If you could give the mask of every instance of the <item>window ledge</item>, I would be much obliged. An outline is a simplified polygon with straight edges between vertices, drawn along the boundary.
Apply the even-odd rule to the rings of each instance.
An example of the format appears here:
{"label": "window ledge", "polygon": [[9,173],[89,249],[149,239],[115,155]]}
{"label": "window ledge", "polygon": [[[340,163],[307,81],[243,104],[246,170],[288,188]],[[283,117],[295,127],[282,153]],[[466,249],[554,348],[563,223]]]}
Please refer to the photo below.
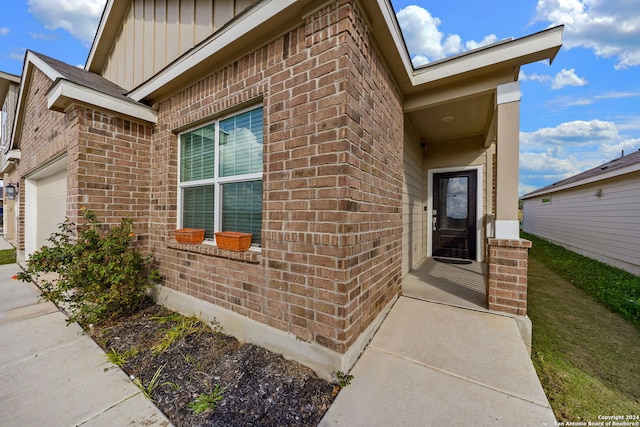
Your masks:
{"label": "window ledge", "polygon": [[219,258],[231,259],[254,264],[259,264],[262,260],[262,252],[259,250],[250,250],[242,252],[238,252],[220,249],[216,246],[209,244],[181,244],[172,239],[167,241],[167,247],[173,249],[206,255]]}

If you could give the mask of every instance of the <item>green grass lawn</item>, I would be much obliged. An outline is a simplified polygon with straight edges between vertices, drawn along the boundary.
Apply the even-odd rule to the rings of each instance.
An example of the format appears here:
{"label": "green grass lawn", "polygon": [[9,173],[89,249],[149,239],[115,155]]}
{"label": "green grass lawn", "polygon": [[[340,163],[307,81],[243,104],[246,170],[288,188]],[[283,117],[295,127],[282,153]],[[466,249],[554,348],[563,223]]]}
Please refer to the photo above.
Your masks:
{"label": "green grass lawn", "polygon": [[[570,252],[529,235],[524,235],[534,242],[529,257],[528,313],[533,323],[532,359],[558,421],[598,421],[598,415],[640,415],[640,330],[637,320],[632,311],[616,308],[616,301],[629,299],[640,287],[638,278],[610,267]],[[618,299],[610,289],[598,289],[610,284],[625,296]],[[622,314],[612,313],[611,309],[616,310]]]}
{"label": "green grass lawn", "polygon": [[0,250],[0,265],[15,263],[16,261],[16,250],[14,249],[8,249],[6,250]]}

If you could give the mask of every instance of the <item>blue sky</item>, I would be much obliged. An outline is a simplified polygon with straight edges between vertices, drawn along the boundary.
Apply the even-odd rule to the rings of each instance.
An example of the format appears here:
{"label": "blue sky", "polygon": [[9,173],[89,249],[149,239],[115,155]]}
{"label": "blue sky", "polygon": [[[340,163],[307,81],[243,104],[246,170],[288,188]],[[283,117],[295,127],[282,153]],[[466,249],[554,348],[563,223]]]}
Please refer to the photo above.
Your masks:
{"label": "blue sky", "polygon": [[[640,0],[492,0],[489,7],[481,1],[392,0],[409,49],[415,64],[420,65],[506,38],[519,38],[555,25],[565,24],[564,46],[551,66],[541,63],[527,65],[521,69],[521,92],[520,195],[560,180],[620,156],[623,149],[627,154],[640,148]],[[3,2],[0,17],[0,71],[20,75],[26,48],[54,57],[72,65],[84,65],[106,0],[12,0]]]}

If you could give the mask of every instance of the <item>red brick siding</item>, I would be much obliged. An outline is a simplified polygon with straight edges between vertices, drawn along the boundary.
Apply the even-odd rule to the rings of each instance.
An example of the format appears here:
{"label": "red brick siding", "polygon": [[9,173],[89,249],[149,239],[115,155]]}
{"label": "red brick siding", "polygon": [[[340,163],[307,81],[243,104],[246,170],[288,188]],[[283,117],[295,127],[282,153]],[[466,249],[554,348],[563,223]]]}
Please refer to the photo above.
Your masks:
{"label": "red brick siding", "polygon": [[[85,107],[76,106],[66,113],[55,112],[47,109],[45,96],[53,81],[35,67],[33,77],[29,86],[22,134],[19,145],[23,155],[18,167],[10,176],[25,178],[55,158],[67,153],[67,215],[74,223],[80,220],[82,207],[93,210],[98,214],[98,218],[106,224],[119,223],[122,218],[131,216],[136,219],[136,232],[138,244],[143,244],[148,222],[148,211],[150,196],[150,167],[151,163],[150,140],[152,129],[149,125],[143,125]],[[18,239],[20,249],[24,249],[24,203],[27,189],[21,185]]]}
{"label": "red brick siding", "polygon": [[531,246],[531,242],[523,239],[512,240],[488,239],[488,246],[489,250],[487,292],[489,309],[516,315],[525,316],[527,309],[527,284],[528,250]]}
{"label": "red brick siding", "polygon": [[[314,342],[343,353],[400,290],[401,225],[402,113],[399,94],[369,40],[367,24],[349,1],[337,1],[306,17],[302,25],[160,103],[158,129],[153,138],[153,183],[151,213],[152,244],[168,286],[290,333],[305,341]],[[178,138],[173,131],[251,102],[261,100],[264,108],[264,181],[262,255],[226,258],[225,252],[212,248],[190,248],[175,244],[171,233],[176,226]]]}

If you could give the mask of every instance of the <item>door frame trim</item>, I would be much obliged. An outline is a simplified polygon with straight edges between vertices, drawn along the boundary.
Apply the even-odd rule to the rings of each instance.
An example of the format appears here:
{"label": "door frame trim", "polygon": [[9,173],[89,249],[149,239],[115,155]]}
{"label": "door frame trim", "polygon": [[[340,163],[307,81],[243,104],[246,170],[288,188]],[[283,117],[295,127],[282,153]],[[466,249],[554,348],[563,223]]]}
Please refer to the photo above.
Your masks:
{"label": "door frame trim", "polygon": [[476,186],[477,184],[476,198],[476,261],[482,262],[482,231],[484,224],[482,221],[483,217],[483,194],[484,170],[483,165],[472,165],[465,166],[427,169],[427,210],[426,214],[427,244],[427,257],[432,257],[433,251],[432,243],[433,241],[433,207],[434,203],[433,198],[433,174],[466,171],[476,171]]}

